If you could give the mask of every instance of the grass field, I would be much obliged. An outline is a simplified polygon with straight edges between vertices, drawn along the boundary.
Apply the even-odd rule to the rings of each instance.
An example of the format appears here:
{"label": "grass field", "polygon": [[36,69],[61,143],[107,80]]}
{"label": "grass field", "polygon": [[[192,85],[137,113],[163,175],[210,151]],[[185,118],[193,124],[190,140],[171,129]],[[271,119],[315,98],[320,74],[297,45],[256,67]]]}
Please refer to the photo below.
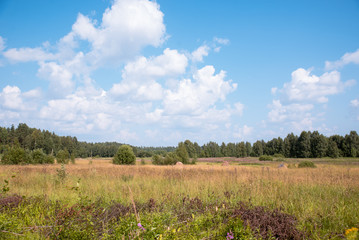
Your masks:
{"label": "grass field", "polygon": [[[261,162],[252,158],[246,159],[228,159],[230,166],[221,166],[222,159],[199,159],[198,165],[174,166],[152,166],[149,159],[145,159],[145,166],[138,161],[136,166],[119,166],[111,164],[111,159],[77,159],[76,164],[67,165],[62,169],[60,165],[32,166],[0,166],[0,179],[3,193],[0,202],[0,238],[39,239],[201,239],[270,239],[358,239],[359,215],[359,159],[316,159],[317,168],[278,168],[279,162]],[[298,163],[302,159],[285,159],[290,163]]]}

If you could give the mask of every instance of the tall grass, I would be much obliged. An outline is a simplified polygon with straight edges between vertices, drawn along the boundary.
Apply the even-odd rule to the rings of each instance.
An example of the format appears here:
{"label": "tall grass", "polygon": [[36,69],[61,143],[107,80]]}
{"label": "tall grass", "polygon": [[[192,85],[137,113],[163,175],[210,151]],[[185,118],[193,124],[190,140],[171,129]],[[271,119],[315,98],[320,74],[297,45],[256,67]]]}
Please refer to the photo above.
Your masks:
{"label": "tall grass", "polygon": [[206,204],[218,205],[225,201],[233,205],[239,202],[249,202],[255,206],[265,206],[271,209],[280,209],[284,212],[295,216],[299,221],[299,228],[310,232],[314,238],[325,239],[342,234],[345,230],[358,225],[359,221],[359,167],[345,167],[319,164],[316,169],[277,169],[276,165],[256,166],[242,166],[238,165],[224,166],[206,165],[184,166],[155,166],[151,165],[117,166],[113,165],[107,160],[98,161],[94,159],[93,164],[88,164],[88,160],[80,160],[76,165],[72,164],[65,166],[67,177],[61,181],[56,171],[61,165],[33,166],[0,166],[0,182],[9,181],[9,194],[17,194],[25,196],[45,196],[50,200],[60,200],[70,205],[75,204],[84,197],[94,201],[100,198],[105,202],[117,201],[126,205],[131,205],[131,199],[129,195],[129,187],[132,191],[132,195],[135,202],[142,203],[148,202],[151,198],[170,206],[178,204],[185,198],[198,198]]}

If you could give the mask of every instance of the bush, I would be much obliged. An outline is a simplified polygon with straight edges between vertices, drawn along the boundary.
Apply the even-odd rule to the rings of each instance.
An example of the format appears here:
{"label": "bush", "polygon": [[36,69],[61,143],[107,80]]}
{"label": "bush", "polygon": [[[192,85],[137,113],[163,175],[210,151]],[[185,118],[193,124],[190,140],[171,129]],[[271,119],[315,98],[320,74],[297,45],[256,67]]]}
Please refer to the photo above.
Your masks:
{"label": "bush", "polygon": [[56,156],[57,162],[57,163],[64,164],[68,164],[70,160],[70,156],[69,152],[65,149],[66,150],[59,150]]}
{"label": "bush", "polygon": [[174,165],[178,162],[181,162],[181,160],[176,153],[172,152],[170,152],[164,157],[163,157],[159,155],[154,155],[152,158],[152,163],[155,165]]}
{"label": "bush", "polygon": [[316,168],[316,165],[311,161],[303,161],[298,164],[298,168]]}
{"label": "bush", "polygon": [[119,164],[130,165],[134,165],[136,160],[136,157],[134,153],[132,148],[128,145],[121,145],[118,150],[113,159],[113,164]]}
{"label": "bush", "polygon": [[285,158],[283,154],[281,154],[277,153],[273,155],[273,157],[278,158]]}
{"label": "bush", "polygon": [[4,164],[16,164],[14,165],[21,164],[26,164],[31,162],[31,158],[28,152],[26,152],[23,148],[16,146],[17,147],[12,147],[6,151],[5,152],[2,157],[1,163]]}
{"label": "bush", "polygon": [[163,162],[163,157],[157,154],[155,155],[153,155],[152,159],[152,163],[155,165],[164,165],[162,164]]}
{"label": "bush", "polygon": [[259,157],[259,160],[262,161],[273,161],[273,157],[271,156],[265,155],[263,155]]}
{"label": "bush", "polygon": [[54,157],[49,155],[46,155],[43,151],[42,149],[36,149],[31,152],[31,163],[36,164],[53,164],[54,162]]}

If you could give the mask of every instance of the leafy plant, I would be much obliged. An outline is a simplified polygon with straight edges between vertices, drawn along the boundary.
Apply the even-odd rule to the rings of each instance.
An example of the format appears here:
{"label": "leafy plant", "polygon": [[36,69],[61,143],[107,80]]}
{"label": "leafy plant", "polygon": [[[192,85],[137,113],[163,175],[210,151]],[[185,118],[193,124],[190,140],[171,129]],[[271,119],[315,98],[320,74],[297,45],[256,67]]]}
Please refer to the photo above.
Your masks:
{"label": "leafy plant", "polygon": [[273,157],[271,156],[265,155],[261,155],[259,158],[260,161],[273,161]]}
{"label": "leafy plant", "polygon": [[314,162],[305,160],[306,161],[303,161],[298,164],[298,168],[316,168],[316,164],[315,166]]}
{"label": "leafy plant", "polygon": [[113,163],[115,164],[134,165],[135,163],[136,157],[134,153],[132,148],[128,145],[121,145],[118,150],[113,159]]}

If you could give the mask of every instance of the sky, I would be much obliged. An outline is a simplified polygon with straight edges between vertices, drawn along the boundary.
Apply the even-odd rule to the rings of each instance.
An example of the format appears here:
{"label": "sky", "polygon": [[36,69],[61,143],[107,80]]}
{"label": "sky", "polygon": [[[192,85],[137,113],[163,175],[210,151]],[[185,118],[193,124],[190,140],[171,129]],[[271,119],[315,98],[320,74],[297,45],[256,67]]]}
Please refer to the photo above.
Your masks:
{"label": "sky", "polygon": [[13,124],[25,123],[31,127],[52,131],[59,135],[75,136],[81,141],[96,142],[113,141],[140,146],[172,146],[187,139],[202,144],[212,141],[219,143],[263,140],[267,141],[277,137],[286,137],[290,132],[298,135],[303,131],[318,131],[326,136],[347,134],[352,130],[359,132],[359,0],[327,1],[297,0],[228,0],[224,1],[186,0],[99,0],[95,1],[45,0],[0,0],[0,126],[9,127]]}

